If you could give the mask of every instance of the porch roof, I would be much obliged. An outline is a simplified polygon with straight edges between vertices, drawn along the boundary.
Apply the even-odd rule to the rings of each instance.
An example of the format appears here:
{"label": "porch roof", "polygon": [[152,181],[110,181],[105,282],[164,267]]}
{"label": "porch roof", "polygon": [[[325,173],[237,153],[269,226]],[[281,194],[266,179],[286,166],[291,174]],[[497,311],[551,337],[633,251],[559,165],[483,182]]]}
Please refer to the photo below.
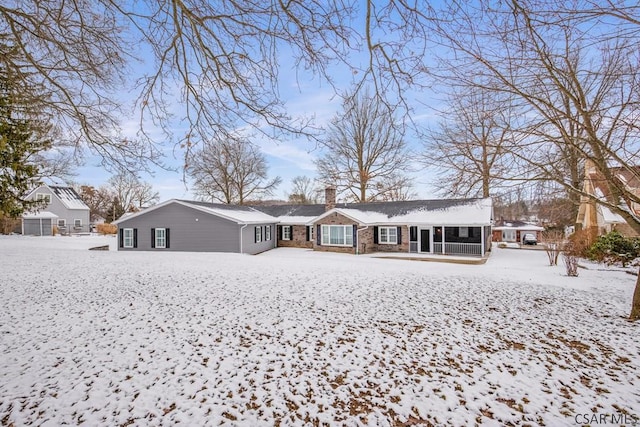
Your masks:
{"label": "porch roof", "polygon": [[399,225],[421,225],[462,226],[483,226],[491,224],[493,208],[491,198],[483,199],[426,200],[404,202],[388,202],[357,204],[348,204],[340,205],[315,219],[316,222],[333,213],[339,213],[362,225],[380,225],[384,224]]}

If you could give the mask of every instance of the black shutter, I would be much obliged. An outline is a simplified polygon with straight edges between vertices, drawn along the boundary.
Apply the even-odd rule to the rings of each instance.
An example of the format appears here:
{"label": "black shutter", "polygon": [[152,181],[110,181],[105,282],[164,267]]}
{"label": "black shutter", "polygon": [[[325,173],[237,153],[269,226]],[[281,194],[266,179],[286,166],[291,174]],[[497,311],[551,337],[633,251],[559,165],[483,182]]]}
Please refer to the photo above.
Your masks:
{"label": "black shutter", "polygon": [[397,228],[397,244],[401,244],[402,242],[402,227],[400,226],[398,227]]}
{"label": "black shutter", "polygon": [[410,229],[410,241],[415,242],[418,240],[417,237],[417,226],[411,226]]}
{"label": "black shutter", "polygon": [[121,227],[119,230],[119,247],[122,248],[123,248],[124,244],[123,246],[124,241],[123,230]]}
{"label": "black shutter", "polygon": [[379,227],[375,226],[373,228],[373,234],[374,232],[373,239],[373,243],[376,244],[378,243],[378,228]]}
{"label": "black shutter", "polygon": [[151,248],[155,248],[155,228],[151,228]]}
{"label": "black shutter", "polygon": [[357,247],[357,225],[353,225],[353,235],[352,244],[354,248]]}
{"label": "black shutter", "polygon": [[306,226],[306,241],[310,241],[311,240],[310,238],[310,234],[311,228],[308,226]]}
{"label": "black shutter", "polygon": [[257,233],[258,227],[254,227],[254,243],[257,243]]}
{"label": "black shutter", "polygon": [[134,228],[133,231],[133,247],[136,248],[137,248],[137,228]]}
{"label": "black shutter", "polygon": [[282,240],[283,233],[281,224],[280,226],[279,224],[277,227],[277,234],[278,240]]}
{"label": "black shutter", "polygon": [[170,248],[170,229],[168,228],[166,228],[165,233],[165,244],[166,248]]}
{"label": "black shutter", "polygon": [[318,246],[321,246],[321,226],[322,225],[318,224],[316,230],[317,231],[316,238],[316,242]]}

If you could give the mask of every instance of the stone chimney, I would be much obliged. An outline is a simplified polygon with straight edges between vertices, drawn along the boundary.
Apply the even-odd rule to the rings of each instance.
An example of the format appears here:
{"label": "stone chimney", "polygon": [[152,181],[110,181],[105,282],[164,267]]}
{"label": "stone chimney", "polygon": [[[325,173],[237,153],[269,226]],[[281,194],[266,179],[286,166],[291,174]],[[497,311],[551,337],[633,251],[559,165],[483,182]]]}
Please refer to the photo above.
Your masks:
{"label": "stone chimney", "polygon": [[336,188],[331,186],[325,188],[325,211],[328,211],[336,207]]}

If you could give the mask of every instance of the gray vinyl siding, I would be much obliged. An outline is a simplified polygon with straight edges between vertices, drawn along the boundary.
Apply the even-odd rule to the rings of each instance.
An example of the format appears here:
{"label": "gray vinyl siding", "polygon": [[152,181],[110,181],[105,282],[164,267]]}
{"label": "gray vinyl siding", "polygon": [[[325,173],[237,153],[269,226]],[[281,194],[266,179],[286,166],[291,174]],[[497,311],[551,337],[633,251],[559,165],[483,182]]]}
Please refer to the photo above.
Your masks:
{"label": "gray vinyl siding", "polygon": [[[204,252],[240,252],[240,236],[241,230],[243,235],[243,253],[255,254],[272,248],[274,244],[274,231],[275,225],[271,223],[272,229],[272,237],[271,242],[254,243],[254,225],[247,225],[242,231],[242,225],[177,203],[172,203],[143,214],[131,219],[125,219],[117,225],[119,229],[131,228],[137,230],[137,248],[121,248],[118,240],[118,250],[131,251],[181,251]],[[151,229],[164,228],[170,230],[169,248],[151,248],[152,237]]]}
{"label": "gray vinyl siding", "polygon": [[52,236],[52,219],[48,218],[41,219],[35,218],[28,219],[23,219],[24,235],[42,236]]}
{"label": "gray vinyl siding", "polygon": [[[59,230],[70,233],[89,232],[90,218],[90,211],[87,209],[68,209],[52,191],[47,186],[41,186],[30,195],[30,199],[36,200],[38,193],[47,194],[51,195],[51,202],[46,206],[44,206],[39,210],[52,212],[59,217],[52,224],[57,226],[59,220],[66,220],[66,230]],[[74,228],[74,220],[79,219],[82,221],[82,227],[78,228]]]}
{"label": "gray vinyl siding", "polygon": [[[243,253],[252,254],[257,254],[276,247],[277,236],[276,231],[276,226],[275,222],[270,224],[251,224],[246,226],[243,230]],[[261,227],[262,241],[257,243],[255,241],[255,227]],[[268,225],[271,227],[271,237],[269,241],[265,241],[265,237],[266,233],[265,229]]]}

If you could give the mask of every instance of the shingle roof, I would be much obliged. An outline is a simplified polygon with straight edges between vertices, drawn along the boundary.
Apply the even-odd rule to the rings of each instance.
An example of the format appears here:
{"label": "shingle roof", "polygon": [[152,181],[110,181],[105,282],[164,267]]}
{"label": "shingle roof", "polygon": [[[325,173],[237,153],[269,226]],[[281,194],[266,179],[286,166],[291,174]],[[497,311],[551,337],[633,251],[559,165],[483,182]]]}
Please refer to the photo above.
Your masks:
{"label": "shingle roof", "polygon": [[254,208],[270,215],[278,217],[279,216],[311,216],[315,217],[325,212],[325,205],[321,204],[311,204],[309,205],[295,204],[293,205],[264,205],[254,206]]}
{"label": "shingle roof", "polygon": [[78,194],[74,189],[70,187],[60,186],[48,186],[55,195],[57,196],[67,209],[76,209],[89,210],[89,207],[83,202],[81,198]]}

